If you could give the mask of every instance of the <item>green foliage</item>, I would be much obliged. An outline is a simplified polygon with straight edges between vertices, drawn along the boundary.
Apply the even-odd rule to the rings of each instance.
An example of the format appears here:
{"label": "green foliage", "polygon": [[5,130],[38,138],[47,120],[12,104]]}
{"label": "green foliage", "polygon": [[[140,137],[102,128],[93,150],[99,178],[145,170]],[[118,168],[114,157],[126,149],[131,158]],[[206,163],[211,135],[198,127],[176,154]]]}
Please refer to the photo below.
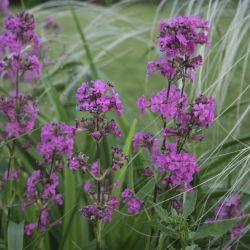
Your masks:
{"label": "green foliage", "polygon": [[23,249],[23,245],[24,229],[24,222],[19,223],[21,224],[17,224],[14,222],[10,221],[8,225],[8,250],[21,250]]}

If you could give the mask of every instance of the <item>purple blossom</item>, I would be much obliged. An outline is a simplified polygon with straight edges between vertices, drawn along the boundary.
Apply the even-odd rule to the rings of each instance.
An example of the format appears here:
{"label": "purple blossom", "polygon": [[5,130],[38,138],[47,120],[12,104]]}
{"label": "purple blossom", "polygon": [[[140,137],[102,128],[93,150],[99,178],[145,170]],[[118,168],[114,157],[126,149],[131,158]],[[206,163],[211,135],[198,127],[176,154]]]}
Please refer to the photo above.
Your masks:
{"label": "purple blossom", "polygon": [[25,235],[30,236],[32,235],[32,231],[37,228],[38,223],[36,221],[35,223],[27,224],[26,224],[24,229]]}
{"label": "purple blossom", "polygon": [[97,161],[93,163],[91,167],[91,171],[93,175],[97,177],[98,175],[98,161]]}
{"label": "purple blossom", "polygon": [[119,202],[117,197],[113,195],[105,202],[105,204],[101,206],[101,205],[96,204],[88,205],[80,209],[80,214],[90,220],[95,222],[99,220],[103,220],[103,222],[111,222],[112,218],[113,210],[117,208],[118,208]]}
{"label": "purple blossom", "polygon": [[171,80],[176,76],[177,72],[175,68],[167,59],[163,57],[159,57],[156,61],[150,61],[147,66],[147,71],[148,75],[152,75],[152,73],[156,71],[158,72],[168,79]]}
{"label": "purple blossom", "polygon": [[91,187],[91,181],[89,180],[87,180],[84,185],[84,192],[87,193],[88,193]]}
{"label": "purple blossom", "polygon": [[37,57],[40,49],[40,41],[38,37],[34,31],[35,27],[35,21],[33,16],[25,12],[21,12],[15,16],[9,15],[4,21],[4,30],[0,38],[0,53],[2,57],[0,61],[0,73],[1,77],[7,78],[10,82],[14,83],[18,81],[30,82],[39,78],[41,74],[41,70],[42,66]]}
{"label": "purple blossom", "polygon": [[133,147],[135,151],[138,151],[139,147],[144,148],[150,151],[152,150],[154,151],[158,149],[158,139],[154,138],[153,134],[149,133],[145,133],[142,131],[137,133],[136,133],[133,139]]}
{"label": "purple blossom", "polygon": [[126,188],[121,194],[121,195],[123,199],[123,203],[127,204],[128,206],[128,213],[133,214],[139,214],[142,208],[143,203],[144,202],[137,198],[132,190],[128,188]]}
{"label": "purple blossom", "polygon": [[[240,205],[240,196],[237,194],[231,194],[223,200],[218,202],[216,206],[215,212],[215,216],[206,220],[206,223],[210,223],[215,220],[220,220],[229,219],[237,217],[241,217],[245,215],[245,213],[241,210]],[[231,239],[235,239],[235,238],[243,233],[244,229],[244,225],[243,221],[239,218],[239,220],[236,225],[232,227],[229,231]]]}
{"label": "purple blossom", "polygon": [[91,137],[96,141],[99,141],[102,135],[101,135],[100,131],[95,131],[91,133]]}
{"label": "purple blossom", "polygon": [[39,231],[41,232],[45,232],[47,228],[46,226],[49,224],[49,210],[46,208],[44,208],[40,210],[38,223]]}
{"label": "purple blossom", "polygon": [[175,118],[180,110],[184,109],[187,105],[187,94],[185,93],[181,94],[181,92],[176,86],[172,85],[171,85],[169,89],[163,89],[158,92],[158,93],[151,95],[150,99],[148,102],[144,96],[138,99],[138,105],[141,113],[143,113],[145,109],[146,108],[150,108],[152,113],[157,113],[162,116],[168,120]]}
{"label": "purple blossom", "polygon": [[151,111],[154,113],[158,113],[164,117],[168,120],[175,118],[177,115],[177,111],[179,111],[180,107],[183,108],[186,106],[187,102],[186,97],[187,99],[187,95],[184,93],[181,97],[181,92],[176,86],[172,85],[171,86],[169,91],[169,93],[167,89],[163,89],[156,94],[155,95],[151,95],[150,99],[150,103]]}
{"label": "purple blossom", "polygon": [[112,150],[112,156],[111,171],[113,172],[123,167],[125,161],[128,161],[128,157],[123,153],[121,148],[117,147],[113,147]]}
{"label": "purple blossom", "polygon": [[84,82],[82,84],[77,90],[76,95],[77,103],[78,101],[77,108],[81,111],[86,111],[91,113],[98,114],[105,113],[109,111],[113,112],[117,112],[120,117],[122,113],[122,105],[119,99],[119,96],[114,87],[112,83],[109,82],[107,83],[103,81],[99,80],[92,80],[90,83]]}
{"label": "purple blossom", "polygon": [[138,100],[138,102],[137,102],[139,110],[141,114],[144,114],[145,110],[148,106],[149,104],[145,96],[141,96]]}
{"label": "purple blossom", "polygon": [[[28,44],[32,47],[29,49],[29,53],[36,54],[37,50],[39,50],[40,45],[40,41],[38,37],[34,31],[35,29],[35,21],[34,16],[26,12],[21,12],[16,15],[17,16],[9,15],[4,21],[4,30],[3,35],[0,40],[1,40],[0,44],[5,44],[5,50],[9,48],[14,48],[16,42],[18,44],[17,49],[18,50],[13,51],[12,49],[12,53],[15,52],[19,54],[21,53],[21,49],[22,49]],[[8,41],[4,41],[5,38],[11,38],[11,44],[8,44]],[[22,45],[20,48],[20,44]],[[27,51],[24,52],[27,53]]]}
{"label": "purple blossom", "polygon": [[242,221],[238,221],[240,222],[237,222],[237,225],[233,227],[229,230],[230,234],[230,238],[233,240],[234,239],[242,234],[243,234],[244,230],[244,223]]}
{"label": "purple blossom", "polygon": [[129,199],[127,203],[128,207],[128,213],[133,214],[139,214],[141,210],[143,202],[137,198],[133,198]]}
{"label": "purple blossom", "polygon": [[189,78],[192,83],[194,80],[195,71],[202,63],[202,57],[199,55],[195,57],[196,47],[199,45],[209,44],[209,40],[207,32],[208,30],[208,22],[203,20],[198,16],[178,16],[180,17],[175,17],[168,20],[160,20],[160,33],[158,39],[158,44],[160,51],[164,53],[164,57],[160,57],[155,61],[149,61],[147,68],[148,74],[151,75],[155,71],[159,72],[171,82],[175,79],[182,78]]}
{"label": "purple blossom", "polygon": [[62,123],[48,123],[43,126],[41,134],[41,140],[37,147],[39,154],[43,156],[46,161],[51,162],[52,159],[54,154],[58,153],[62,156],[71,156],[73,148],[75,132],[75,128],[72,126],[65,124],[67,123],[60,122]]}
{"label": "purple blossom", "polygon": [[58,185],[58,177],[55,173],[49,174],[40,170],[36,170],[32,172],[31,176],[27,178],[26,186],[22,201],[21,200],[22,207],[24,211],[30,206],[34,204],[38,205],[38,218],[36,223],[29,224],[25,226],[25,231],[26,235],[31,235],[33,229],[37,227],[40,232],[45,232],[47,229],[47,225],[50,224],[49,217],[49,204],[53,203],[58,206],[63,205],[63,196],[59,193],[57,193],[56,189]]}
{"label": "purple blossom", "polygon": [[76,123],[76,127],[78,131],[81,131],[86,132],[91,135],[92,138],[96,141],[102,140],[101,139],[101,137],[106,136],[110,134],[112,134],[115,136],[119,137],[122,135],[122,131],[119,128],[117,123],[113,120],[108,121],[102,117],[93,117],[91,118],[83,118],[82,120],[78,120]]}
{"label": "purple blossom", "polygon": [[203,128],[207,128],[208,127],[213,123],[214,119],[214,114],[215,100],[211,97],[208,98],[208,97],[201,96],[195,100],[195,103],[192,108],[193,115],[194,113],[195,120],[199,127]]}
{"label": "purple blossom", "polygon": [[74,172],[79,169],[84,173],[85,173],[88,167],[88,161],[89,157],[86,155],[80,152],[76,152],[78,153],[72,155],[68,161],[68,165],[70,169]]}
{"label": "purple blossom", "polygon": [[15,170],[6,170],[3,175],[3,180],[7,181],[8,180],[12,179],[13,180],[17,180],[19,176],[19,171]]}
{"label": "purple blossom", "polygon": [[171,188],[177,186],[184,185],[185,188],[191,189],[190,183],[193,179],[193,175],[198,172],[199,168],[197,164],[193,155],[183,151],[177,153],[176,144],[166,144],[164,152],[155,153],[151,156],[151,160],[153,164],[157,167],[158,171],[161,172],[165,171],[170,175],[165,179],[165,183]]}
{"label": "purple blossom", "polygon": [[208,22],[203,20],[198,16],[180,16],[176,17],[166,20],[160,20],[160,35],[158,39],[158,43],[162,52],[167,52],[167,56],[172,57],[175,55],[186,55],[191,56],[194,52],[194,48],[197,44],[201,45],[205,44],[209,42],[208,37],[206,33],[208,30]]}
{"label": "purple blossom", "polygon": [[[21,95],[21,93],[18,97],[14,96],[9,97],[5,98],[0,96],[0,113],[1,113],[5,116],[6,120],[5,132],[6,132],[8,137],[14,137],[14,138],[18,137],[21,133],[26,133],[30,134],[35,124],[36,119],[38,112],[36,105],[37,107],[37,102],[35,101],[29,96]],[[18,106],[18,111],[17,109]]]}

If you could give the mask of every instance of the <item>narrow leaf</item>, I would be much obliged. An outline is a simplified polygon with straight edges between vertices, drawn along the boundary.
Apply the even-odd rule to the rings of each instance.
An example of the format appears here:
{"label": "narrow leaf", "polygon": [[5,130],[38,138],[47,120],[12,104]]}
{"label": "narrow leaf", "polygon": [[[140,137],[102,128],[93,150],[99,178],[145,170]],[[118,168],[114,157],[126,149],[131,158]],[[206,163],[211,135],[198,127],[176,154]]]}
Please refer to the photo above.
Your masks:
{"label": "narrow leaf", "polygon": [[189,192],[184,194],[185,199],[184,200],[183,212],[183,216],[186,218],[194,211],[197,199],[197,191],[192,191],[194,192]]}
{"label": "narrow leaf", "polygon": [[13,223],[15,222],[10,221],[8,225],[8,250],[22,250],[23,248],[23,244],[24,226],[24,222],[22,222],[19,224]]}
{"label": "narrow leaf", "polygon": [[[125,180],[126,173],[127,167],[128,169],[129,164],[128,164],[124,166],[124,167],[117,171],[114,177],[114,182],[118,181],[119,183],[119,187],[113,190],[113,194],[119,197]],[[125,142],[124,146],[123,151],[126,155],[129,155],[133,138],[135,132],[137,121],[138,120],[134,119]],[[131,166],[129,168],[129,173],[128,175],[130,179],[129,180],[130,185],[133,185],[133,179],[132,181],[133,175],[131,172],[133,171],[133,170]]]}
{"label": "narrow leaf", "polygon": [[228,232],[228,230],[234,226],[239,220],[239,218],[235,218],[231,219],[228,219],[217,221],[212,222],[207,224],[204,224],[200,227],[198,229],[195,233],[192,234],[192,239],[195,240],[202,239],[208,237],[219,237]]}

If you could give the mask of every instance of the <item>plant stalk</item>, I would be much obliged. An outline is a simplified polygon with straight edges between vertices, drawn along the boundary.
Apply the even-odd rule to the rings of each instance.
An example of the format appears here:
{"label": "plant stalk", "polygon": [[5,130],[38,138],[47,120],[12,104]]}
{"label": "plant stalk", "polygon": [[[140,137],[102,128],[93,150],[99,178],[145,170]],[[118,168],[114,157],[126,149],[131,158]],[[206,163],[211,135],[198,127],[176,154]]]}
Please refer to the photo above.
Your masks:
{"label": "plant stalk", "polygon": [[[97,204],[100,205],[101,205],[102,201],[101,198],[101,182],[100,178],[101,174],[101,168],[100,157],[101,153],[99,141],[97,141],[96,146],[96,159],[98,162],[98,172],[97,189]],[[102,229],[101,220],[99,220],[97,221],[96,230],[96,250],[101,250],[101,245]],[[96,117],[97,131],[99,131],[99,116]]]}
{"label": "plant stalk", "polygon": [[81,27],[79,20],[72,4],[72,0],[68,0],[68,1],[70,4],[70,6],[73,18],[76,26],[81,38],[86,55],[90,65],[91,75],[92,73],[93,78],[98,79],[99,79],[98,74],[93,58],[91,51],[89,48],[89,46],[85,35]]}

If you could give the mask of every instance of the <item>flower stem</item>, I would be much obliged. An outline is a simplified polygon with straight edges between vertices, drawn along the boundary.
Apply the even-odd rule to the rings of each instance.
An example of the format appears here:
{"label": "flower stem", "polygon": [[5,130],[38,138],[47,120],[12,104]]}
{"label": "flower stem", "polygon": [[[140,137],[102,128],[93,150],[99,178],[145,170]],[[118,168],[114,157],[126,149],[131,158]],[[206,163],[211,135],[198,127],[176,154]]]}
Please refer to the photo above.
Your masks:
{"label": "flower stem", "polygon": [[76,26],[81,38],[86,55],[90,65],[91,75],[92,73],[93,78],[98,79],[98,74],[93,58],[91,51],[89,48],[89,46],[85,35],[81,27],[79,20],[75,11],[72,4],[72,0],[68,0],[68,1],[70,4],[70,6],[73,18]]}
{"label": "flower stem", "polygon": [[21,7],[24,12],[25,8],[24,0],[21,0]]}
{"label": "flower stem", "polygon": [[[97,204],[100,205],[101,205],[101,179],[100,181],[101,172],[100,155],[101,153],[99,141],[97,141],[96,146],[96,159],[98,162],[98,172],[97,189]],[[97,221],[96,236],[96,250],[101,250],[101,241],[102,229],[101,220],[99,220]],[[97,131],[99,131],[99,116],[97,116],[96,121],[97,127]]]}

